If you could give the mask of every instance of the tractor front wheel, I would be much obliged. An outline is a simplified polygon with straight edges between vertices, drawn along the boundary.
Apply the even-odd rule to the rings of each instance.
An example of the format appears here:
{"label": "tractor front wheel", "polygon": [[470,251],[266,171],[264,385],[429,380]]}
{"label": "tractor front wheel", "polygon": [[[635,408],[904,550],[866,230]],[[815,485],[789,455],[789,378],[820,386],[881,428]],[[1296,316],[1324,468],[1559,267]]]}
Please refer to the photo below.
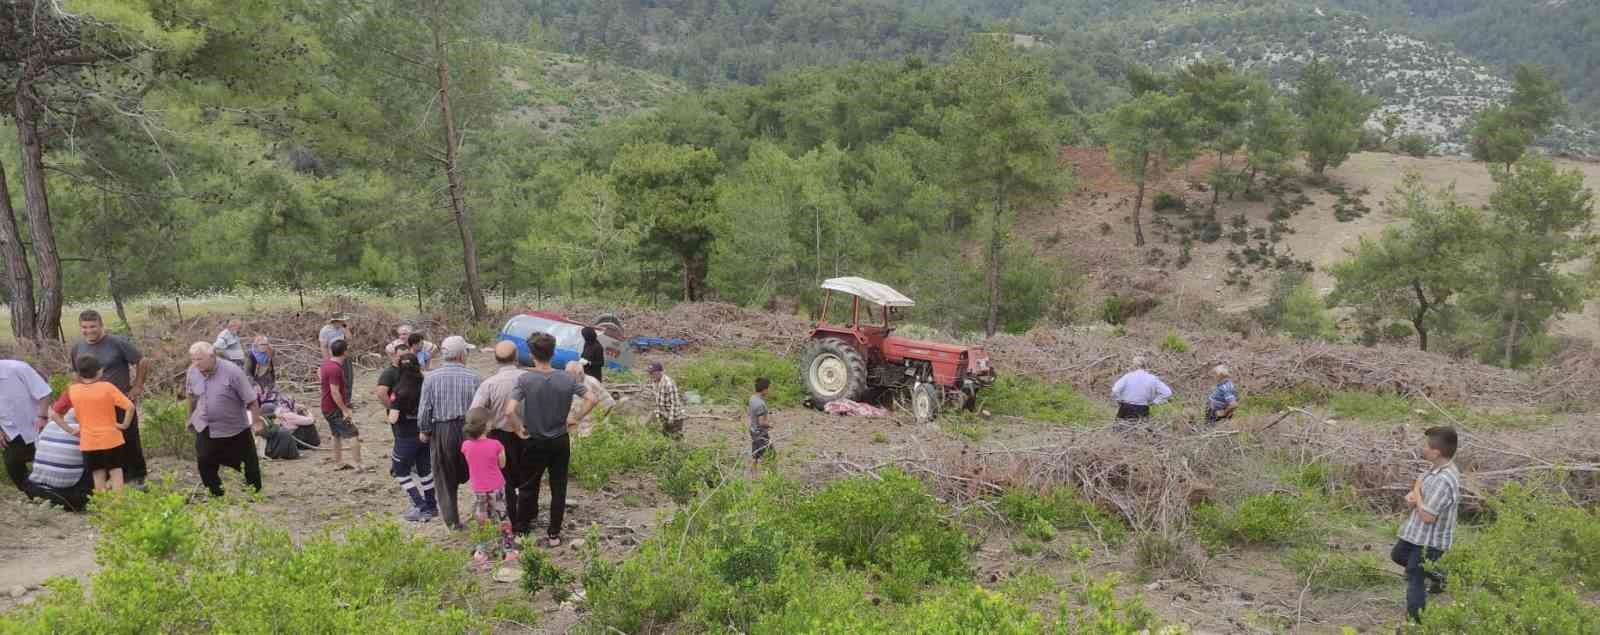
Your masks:
{"label": "tractor front wheel", "polygon": [[920,423],[931,422],[937,415],[940,401],[939,390],[930,384],[920,383],[913,387],[911,394],[911,406],[915,419]]}
{"label": "tractor front wheel", "polygon": [[820,408],[830,402],[842,399],[859,400],[866,389],[867,375],[865,362],[855,347],[837,338],[825,338],[814,341],[808,346],[803,366],[805,384],[816,406]]}

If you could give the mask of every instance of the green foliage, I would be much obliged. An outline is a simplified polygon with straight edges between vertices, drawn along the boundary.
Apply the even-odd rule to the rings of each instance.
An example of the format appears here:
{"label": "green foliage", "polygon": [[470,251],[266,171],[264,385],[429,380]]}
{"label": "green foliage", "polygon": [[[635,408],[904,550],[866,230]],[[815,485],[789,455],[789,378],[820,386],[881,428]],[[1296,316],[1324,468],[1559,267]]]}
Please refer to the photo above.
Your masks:
{"label": "green foliage", "polygon": [[1189,349],[1188,343],[1175,331],[1169,330],[1159,346],[1160,350],[1164,352],[1177,353],[1186,353]]}
{"label": "green foliage", "polygon": [[91,576],[89,593],[75,580],[59,578],[49,583],[49,592],[37,602],[12,614],[5,630],[20,633],[54,633],[256,631],[263,625],[294,632],[356,633],[369,631],[463,633],[486,627],[457,601],[472,590],[457,553],[448,552],[389,523],[361,524],[343,529],[341,540],[322,533],[297,542],[288,531],[271,527],[255,512],[220,501],[186,502],[184,495],[167,484],[152,482],[146,491],[127,489],[115,496],[95,497],[92,522],[100,533],[95,549],[100,568]]}
{"label": "green foliage", "polygon": [[1381,423],[1408,418],[1412,415],[1413,405],[1406,397],[1391,393],[1373,393],[1350,391],[1338,391],[1329,396],[1328,404],[1334,415],[1341,418],[1352,419],[1374,423]]}
{"label": "green foliage", "polygon": [[772,408],[796,407],[807,396],[796,363],[764,351],[743,349],[723,349],[703,352],[696,358],[674,369],[672,374],[680,389],[697,391],[708,403],[744,405],[754,393],[754,380],[759,377],[766,377],[772,382],[767,401]]}
{"label": "green foliage", "polygon": [[1436,146],[1433,140],[1422,134],[1408,134],[1398,137],[1395,141],[1397,148],[1402,152],[1416,158],[1424,158],[1433,154]]}
{"label": "green foliage", "polygon": [[1364,96],[1348,83],[1338,78],[1331,62],[1314,58],[1303,70],[1296,84],[1294,107],[1304,122],[1302,144],[1307,154],[1307,163],[1314,174],[1321,175],[1327,167],[1338,167],[1357,148],[1363,124],[1376,105],[1376,101]]}
{"label": "green foliage", "polygon": [[1181,213],[1186,211],[1186,203],[1181,197],[1173,195],[1167,192],[1156,192],[1152,200],[1152,209],[1157,212],[1172,212]]}
{"label": "green foliage", "polygon": [[522,570],[521,586],[523,590],[531,596],[546,588],[550,589],[554,600],[558,602],[564,601],[569,592],[570,585],[575,581],[573,576],[551,560],[545,550],[530,544],[520,550],[520,563]]}
{"label": "green foliage", "polygon": [[668,445],[656,466],[657,479],[662,491],[679,504],[684,504],[704,489],[714,486],[720,481],[723,471],[722,463],[732,458],[713,448],[699,447],[685,448],[677,444]]}
{"label": "green foliage", "polygon": [[1333,319],[1327,310],[1325,302],[1313,287],[1305,273],[1297,270],[1282,272],[1277,279],[1266,304],[1253,312],[1257,320],[1267,327],[1279,330],[1298,339],[1331,339],[1335,334]]}
{"label": "green foliage", "polygon": [[1387,201],[1387,208],[1410,221],[1404,228],[1387,228],[1378,241],[1361,240],[1348,259],[1331,268],[1337,284],[1327,300],[1330,305],[1355,307],[1358,321],[1371,327],[1393,320],[1407,320],[1418,335],[1419,348],[1428,350],[1428,332],[1450,331],[1451,298],[1459,291],[1471,286],[1475,271],[1470,262],[1480,253],[1484,232],[1482,215],[1457,199],[1452,188],[1431,192],[1422,184],[1420,175],[1410,173]]}
{"label": "green foliage", "polygon": [[597,425],[590,436],[574,441],[572,478],[585,489],[595,490],[608,484],[615,477],[632,473],[652,473],[661,489],[676,502],[683,503],[707,488],[716,485],[735,457],[720,448],[689,446],[675,443],[652,428],[624,423],[622,419],[608,418]]}
{"label": "green foliage", "polygon": [[1503,106],[1490,106],[1474,115],[1470,131],[1469,151],[1475,160],[1506,166],[1510,166],[1520,159],[1533,140],[1532,133],[1516,124],[1514,113]]}
{"label": "green foliage", "polygon": [[1199,536],[1208,543],[1213,545],[1230,544],[1236,545],[1255,544],[1286,544],[1300,539],[1308,529],[1306,504],[1298,497],[1275,493],[1253,495],[1246,497],[1234,505],[1226,507],[1211,503],[1204,503],[1193,510],[1193,519]]}
{"label": "green foliage", "polygon": [[1030,420],[1070,425],[1098,424],[1104,422],[1110,414],[1104,405],[1083,396],[1069,385],[1045,382],[1025,376],[1008,374],[1000,377],[994,385],[981,391],[978,396],[980,407],[997,415],[1018,417]]}
{"label": "green foliage", "polygon": [[1393,581],[1392,564],[1385,562],[1372,552],[1348,554],[1310,546],[1293,549],[1286,558],[1286,564],[1315,591],[1353,591],[1382,586]]}
{"label": "green foliage", "polygon": [[1439,564],[1448,569],[1448,583],[1456,601],[1447,605],[1429,606],[1423,633],[1586,633],[1600,620],[1600,609],[1581,598],[1585,590],[1600,586],[1600,513],[1578,506],[1563,494],[1512,483],[1487,501],[1495,521],[1478,531],[1462,535]]}
{"label": "green foliage", "polygon": [[[1120,544],[1126,535],[1126,527],[1119,518],[1083,498],[1070,488],[1061,487],[1053,489],[1042,495],[1019,489],[1008,490],[998,501],[998,509],[1009,522],[1029,533],[1034,524],[1041,521],[1054,529],[1079,529],[1093,532],[1108,544]],[[1049,542],[1030,533],[1028,537]]]}
{"label": "green foliage", "polygon": [[1171,576],[1181,578],[1194,578],[1199,574],[1201,562],[1185,545],[1182,538],[1157,532],[1144,532],[1134,538],[1134,562],[1144,576]]}
{"label": "green foliage", "polygon": [[187,428],[188,414],[186,404],[174,400],[161,397],[153,397],[141,400],[140,405],[143,417],[140,422],[141,441],[148,452],[157,452],[183,460],[193,460],[195,449],[195,434]]}
{"label": "green foliage", "polygon": [[[1106,139],[1112,163],[1123,177],[1135,183],[1137,188],[1136,203],[1142,200],[1145,185],[1152,180],[1157,180],[1172,167],[1186,163],[1196,152],[1196,126],[1190,102],[1181,95],[1173,95],[1152,89],[1114,107],[1103,115],[1101,134]],[[1135,208],[1133,212],[1136,245],[1143,245],[1144,241],[1140,219],[1142,210]]]}
{"label": "green foliage", "polygon": [[649,228],[644,233],[644,240],[677,256],[687,274],[683,299],[689,301],[700,300],[700,287],[706,274],[708,251],[714,236],[716,212],[713,183],[722,167],[715,151],[684,145],[647,143],[625,145],[609,168],[612,180],[624,204],[628,220]]}
{"label": "green foliage", "polygon": [[[820,555],[837,559],[851,567],[874,567],[889,571],[906,566],[925,566],[928,579],[965,575],[970,546],[966,536],[948,525],[943,518],[939,503],[924,492],[920,483],[897,470],[879,473],[880,479],[858,478],[835,482],[797,506],[790,521],[797,528],[803,528]],[[906,556],[921,556],[916,561],[908,560]]]}

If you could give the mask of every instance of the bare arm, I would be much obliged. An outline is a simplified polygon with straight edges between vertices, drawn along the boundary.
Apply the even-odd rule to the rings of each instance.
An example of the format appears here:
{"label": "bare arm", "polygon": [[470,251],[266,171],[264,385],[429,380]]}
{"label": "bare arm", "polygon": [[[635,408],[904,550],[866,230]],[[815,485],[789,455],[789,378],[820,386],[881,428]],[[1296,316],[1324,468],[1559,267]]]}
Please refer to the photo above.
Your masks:
{"label": "bare arm", "polygon": [[264,419],[258,401],[251,401],[247,407],[252,417],[251,424],[252,433],[260,433],[265,427]]}
{"label": "bare arm", "polygon": [[591,394],[587,392],[582,396],[583,404],[575,415],[571,417],[568,423],[569,429],[573,429],[597,406],[598,400]]}
{"label": "bare arm", "polygon": [[498,464],[502,469],[506,467],[507,461],[506,453],[503,447],[502,448],[498,455]]}
{"label": "bare arm", "polygon": [[149,363],[148,358],[141,358],[139,362],[134,365],[134,375],[128,396],[129,399],[136,402],[142,397],[147,377]]}

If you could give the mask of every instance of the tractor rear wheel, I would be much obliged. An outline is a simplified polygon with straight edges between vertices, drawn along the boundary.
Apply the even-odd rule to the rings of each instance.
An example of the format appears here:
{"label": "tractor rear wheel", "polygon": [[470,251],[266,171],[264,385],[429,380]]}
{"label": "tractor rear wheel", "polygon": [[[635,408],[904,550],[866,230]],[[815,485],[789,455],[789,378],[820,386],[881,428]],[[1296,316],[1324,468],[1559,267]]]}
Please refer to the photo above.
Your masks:
{"label": "tractor rear wheel", "polygon": [[911,409],[916,420],[920,423],[930,422],[937,416],[940,400],[938,389],[931,384],[919,383],[911,390]]}
{"label": "tractor rear wheel", "polygon": [[820,408],[830,402],[842,399],[859,400],[866,389],[867,375],[865,362],[855,347],[837,338],[822,338],[814,341],[808,346],[802,367],[804,375],[803,379],[815,405]]}

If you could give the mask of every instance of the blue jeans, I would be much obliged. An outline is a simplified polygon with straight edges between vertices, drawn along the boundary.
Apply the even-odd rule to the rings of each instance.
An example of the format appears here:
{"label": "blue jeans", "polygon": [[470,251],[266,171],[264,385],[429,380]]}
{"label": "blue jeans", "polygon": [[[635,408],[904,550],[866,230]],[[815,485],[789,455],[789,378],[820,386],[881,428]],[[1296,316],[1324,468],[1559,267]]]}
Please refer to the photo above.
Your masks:
{"label": "blue jeans", "polygon": [[1406,603],[1407,614],[1413,622],[1421,623],[1421,612],[1425,609],[1427,598],[1425,583],[1426,579],[1433,579],[1442,583],[1445,575],[1440,571],[1425,571],[1425,563],[1435,563],[1443,554],[1443,550],[1431,547],[1425,548],[1403,540],[1398,540],[1392,549],[1391,558],[1393,562],[1405,568],[1407,588]]}

